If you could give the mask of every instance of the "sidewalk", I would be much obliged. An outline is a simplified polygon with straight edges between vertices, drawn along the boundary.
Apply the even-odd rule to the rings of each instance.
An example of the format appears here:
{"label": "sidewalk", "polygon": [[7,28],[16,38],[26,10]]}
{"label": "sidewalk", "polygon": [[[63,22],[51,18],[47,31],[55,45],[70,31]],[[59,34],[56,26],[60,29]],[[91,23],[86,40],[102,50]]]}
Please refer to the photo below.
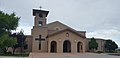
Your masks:
{"label": "sidewalk", "polygon": [[29,58],[120,58],[119,56],[114,56],[105,54],[101,54],[91,53],[30,53]]}

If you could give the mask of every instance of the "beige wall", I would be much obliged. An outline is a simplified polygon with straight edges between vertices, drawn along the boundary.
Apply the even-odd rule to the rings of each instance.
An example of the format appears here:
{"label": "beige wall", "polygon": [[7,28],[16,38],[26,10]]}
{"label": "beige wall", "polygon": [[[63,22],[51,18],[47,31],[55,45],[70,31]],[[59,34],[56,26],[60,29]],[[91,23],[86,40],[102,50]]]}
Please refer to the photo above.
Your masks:
{"label": "beige wall", "polygon": [[33,41],[32,48],[32,52],[47,52],[46,43],[46,41],[41,41],[41,50],[39,50],[39,41],[34,39],[39,38],[39,35],[41,35],[43,36],[41,37],[46,39],[47,35],[47,28],[45,27],[34,26],[32,30]]}
{"label": "beige wall", "polygon": [[96,51],[104,51],[104,47],[105,41],[102,39],[97,39],[96,42],[98,43],[98,47]]}
{"label": "beige wall", "polygon": [[[77,53],[77,44],[79,41],[83,43],[83,49],[82,47],[84,53],[85,51],[85,43],[86,39],[85,38],[81,38],[81,37],[69,31],[65,31],[65,32],[60,33],[53,36],[50,36],[48,39],[48,52],[50,52],[50,44],[52,41],[56,41],[57,43],[57,52],[59,53],[63,53],[63,43],[65,40],[69,40],[71,43],[71,52],[73,53]],[[69,33],[69,37],[66,37],[66,33]]]}
{"label": "beige wall", "polygon": [[77,31],[78,33],[86,37],[86,31]]}
{"label": "beige wall", "polygon": [[28,35],[27,34],[26,41],[27,45],[28,43],[28,47],[27,51],[30,52],[32,51],[32,36]]}
{"label": "beige wall", "polygon": [[[98,51],[104,51],[104,47],[105,41],[104,39],[95,38],[97,43],[98,43],[98,47],[96,51],[95,49],[96,53]],[[87,38],[86,45],[86,51],[90,51],[89,48],[88,44],[89,45],[90,38]]]}
{"label": "beige wall", "polygon": [[[46,18],[42,19],[44,18],[39,18],[39,17],[37,14],[35,18],[34,17],[35,21],[35,25],[34,23],[35,27],[34,25],[32,31],[31,29],[32,33],[31,31],[32,41],[32,52],[50,52],[50,45],[51,41],[56,41],[57,43],[57,49],[58,47],[57,51],[58,53],[62,53],[63,51],[63,43],[65,40],[69,40],[71,43],[71,51],[72,53],[76,53],[77,51],[77,44],[79,41],[82,42],[83,48],[82,47],[83,51],[81,52],[85,52],[85,46],[86,48],[85,44],[86,45],[85,43],[86,39],[81,37],[80,36],[75,34],[75,33],[69,31],[63,32],[59,34],[52,36],[51,36],[47,38],[45,37],[47,37],[49,34],[48,30],[56,30],[56,28],[60,30],[58,31],[63,30],[68,28],[73,29],[57,21],[49,24],[47,24],[47,27],[45,26],[46,22]],[[37,49],[39,48],[39,41],[34,40],[37,38],[39,38],[39,35],[42,35],[42,38],[45,38],[47,39],[46,40],[47,41],[41,41],[41,50]],[[44,25],[43,23],[44,26],[40,27],[38,24],[39,19],[40,20],[43,20]],[[85,33],[86,32],[80,32],[78,33],[84,36],[86,36]],[[69,32],[69,36],[71,37],[66,37],[66,32]]]}
{"label": "beige wall", "polygon": [[61,30],[68,28],[66,25],[64,25],[61,23],[57,21],[52,23],[51,23],[47,25],[48,30],[56,30],[56,28],[60,28],[58,29]]}

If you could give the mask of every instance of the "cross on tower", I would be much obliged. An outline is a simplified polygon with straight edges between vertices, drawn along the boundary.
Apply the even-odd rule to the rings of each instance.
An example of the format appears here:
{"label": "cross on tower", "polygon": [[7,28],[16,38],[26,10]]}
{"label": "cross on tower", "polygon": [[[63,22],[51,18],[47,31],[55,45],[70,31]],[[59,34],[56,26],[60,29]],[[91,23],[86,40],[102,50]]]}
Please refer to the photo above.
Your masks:
{"label": "cross on tower", "polygon": [[42,6],[38,7],[40,8],[41,11]]}
{"label": "cross on tower", "polygon": [[36,38],[34,39],[39,41],[39,50],[41,50],[41,41],[44,41],[45,39],[46,38],[41,38],[41,35],[39,35],[39,38]]}

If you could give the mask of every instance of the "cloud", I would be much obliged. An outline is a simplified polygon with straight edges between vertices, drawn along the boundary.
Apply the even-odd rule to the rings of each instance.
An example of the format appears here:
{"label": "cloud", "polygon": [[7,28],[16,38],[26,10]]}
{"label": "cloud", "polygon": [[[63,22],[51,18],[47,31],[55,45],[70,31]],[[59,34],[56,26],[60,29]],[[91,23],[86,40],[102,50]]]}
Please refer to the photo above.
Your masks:
{"label": "cloud", "polygon": [[25,32],[22,32],[26,35],[31,35],[31,31],[32,27],[30,26],[19,26],[17,29],[12,31],[14,33],[20,32],[21,30]]}
{"label": "cloud", "polygon": [[95,30],[97,31],[87,33],[87,36],[90,37],[90,36],[99,37],[109,38],[118,36],[120,33],[120,31],[112,29],[110,30]]}
{"label": "cloud", "polygon": [[[87,36],[90,37],[94,37],[92,36],[106,38],[110,38],[116,41],[120,41],[119,39],[120,31],[120,13],[120,0],[18,0],[0,0],[0,9],[8,13],[10,13],[14,11],[18,16],[22,16],[21,17],[18,29],[24,29],[24,31],[26,34],[30,34],[32,25],[33,27],[34,21],[34,17],[32,15],[32,10],[33,8],[37,8],[41,5],[43,8],[41,9],[46,9],[50,11],[47,18],[48,18],[47,21],[48,23],[58,20],[56,21],[60,21],[75,29],[80,30],[88,31],[86,32],[88,33]],[[120,42],[119,45],[120,47]]]}

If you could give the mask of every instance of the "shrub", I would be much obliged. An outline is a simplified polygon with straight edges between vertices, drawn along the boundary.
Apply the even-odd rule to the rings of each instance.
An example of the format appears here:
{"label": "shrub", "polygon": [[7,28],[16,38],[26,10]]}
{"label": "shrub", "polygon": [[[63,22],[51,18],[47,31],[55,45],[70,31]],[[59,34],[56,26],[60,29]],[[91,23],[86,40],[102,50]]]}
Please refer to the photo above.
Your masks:
{"label": "shrub", "polygon": [[12,52],[8,51],[10,52],[5,53],[8,54],[12,54]]}
{"label": "shrub", "polygon": [[98,54],[99,52],[99,54],[104,52],[102,51],[97,51]]}

